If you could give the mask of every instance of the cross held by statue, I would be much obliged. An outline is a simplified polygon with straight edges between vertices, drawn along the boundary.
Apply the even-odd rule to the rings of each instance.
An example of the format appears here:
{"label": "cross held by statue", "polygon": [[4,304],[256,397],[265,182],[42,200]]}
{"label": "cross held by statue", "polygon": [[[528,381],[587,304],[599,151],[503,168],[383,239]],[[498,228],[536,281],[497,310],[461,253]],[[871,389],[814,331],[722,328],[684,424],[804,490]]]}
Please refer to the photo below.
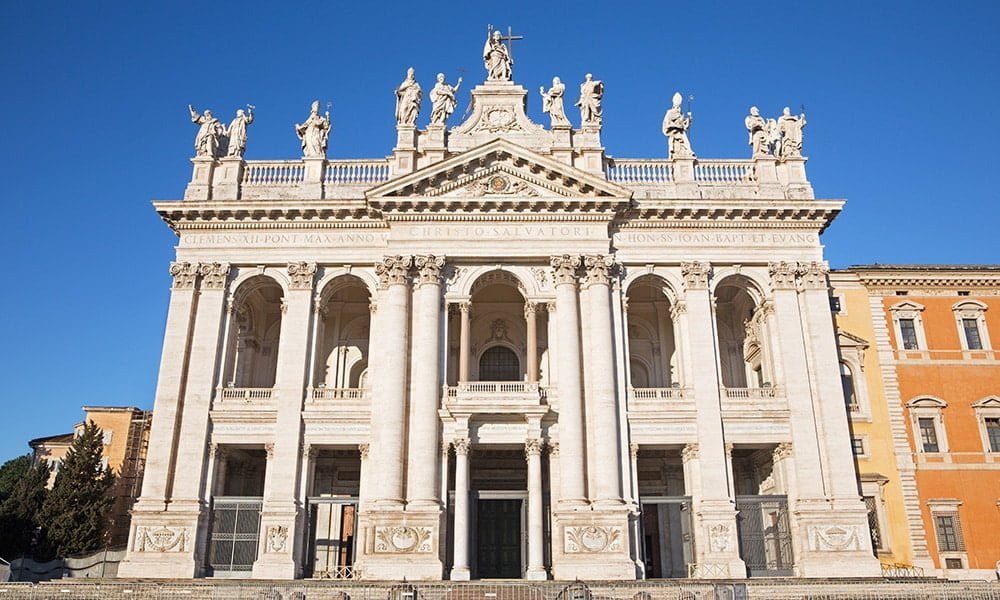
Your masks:
{"label": "cross held by statue", "polygon": [[[520,35],[513,35],[511,26],[508,26],[508,30],[506,36],[501,32],[500,40],[507,43],[508,53],[513,61],[512,42],[522,40],[525,38]],[[488,27],[488,38],[492,36],[494,28],[491,24]]]}

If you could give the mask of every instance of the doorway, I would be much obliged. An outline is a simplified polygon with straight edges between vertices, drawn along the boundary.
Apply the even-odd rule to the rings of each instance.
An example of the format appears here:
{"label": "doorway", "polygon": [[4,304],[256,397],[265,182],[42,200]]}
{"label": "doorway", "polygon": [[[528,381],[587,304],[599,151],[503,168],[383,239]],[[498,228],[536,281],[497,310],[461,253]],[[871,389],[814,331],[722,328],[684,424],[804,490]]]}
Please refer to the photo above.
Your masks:
{"label": "doorway", "polygon": [[522,499],[479,499],[477,505],[477,570],[479,579],[517,579],[522,577]]}

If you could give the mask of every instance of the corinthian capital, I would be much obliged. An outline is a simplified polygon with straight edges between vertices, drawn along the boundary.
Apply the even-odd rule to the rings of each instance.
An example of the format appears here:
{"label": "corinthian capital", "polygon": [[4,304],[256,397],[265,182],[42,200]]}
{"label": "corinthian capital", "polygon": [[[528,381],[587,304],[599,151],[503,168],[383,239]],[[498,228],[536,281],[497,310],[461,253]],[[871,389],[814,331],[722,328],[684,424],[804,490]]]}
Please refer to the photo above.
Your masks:
{"label": "corinthian capital", "polygon": [[441,285],[442,270],[445,264],[445,259],[443,256],[428,255],[424,256],[415,256],[414,263],[419,275],[419,281],[418,286],[426,284]]}
{"label": "corinthian capital", "polygon": [[287,271],[291,278],[290,289],[305,290],[312,290],[313,278],[317,268],[316,263],[298,262],[293,262],[288,264]]}
{"label": "corinthian capital", "polygon": [[554,280],[556,285],[570,284],[575,285],[577,281],[577,270],[581,263],[579,255],[568,255],[555,256],[551,257],[550,262],[554,272]]}
{"label": "corinthian capital", "polygon": [[804,289],[820,289],[824,290],[828,288],[827,277],[830,268],[823,262],[813,261],[811,262],[799,262],[797,271],[801,284]]}
{"label": "corinthian capital", "polygon": [[700,289],[698,290],[708,289],[708,281],[711,269],[709,263],[701,261],[691,261],[689,262],[681,262],[681,270],[684,281],[685,289],[689,290]]}
{"label": "corinthian capital", "polygon": [[412,263],[412,257],[397,255],[384,257],[381,261],[375,264],[375,269],[380,281],[380,289],[385,289],[393,285],[406,285],[408,280],[408,273]]}
{"label": "corinthian capital", "polygon": [[770,262],[768,266],[769,273],[773,290],[795,290],[795,280],[797,268],[797,264],[793,262],[781,261],[779,262]]}
{"label": "corinthian capital", "polygon": [[202,278],[202,289],[220,290],[225,288],[226,282],[230,268],[229,263],[201,263],[199,267],[198,271]]}
{"label": "corinthian capital", "polygon": [[595,285],[608,285],[610,281],[610,275],[615,265],[614,261],[610,257],[603,255],[587,255],[583,260],[587,275],[585,283],[586,286]]}
{"label": "corinthian capital", "polygon": [[468,438],[458,438],[453,441],[453,447],[455,451],[456,455],[468,455],[471,445],[471,440]]}
{"label": "corinthian capital", "polygon": [[196,279],[198,272],[198,265],[187,262],[172,262],[169,268],[169,272],[173,279],[173,289],[194,289]]}
{"label": "corinthian capital", "polygon": [[541,439],[535,438],[528,438],[525,443],[525,452],[526,458],[532,456],[540,456],[543,444]]}

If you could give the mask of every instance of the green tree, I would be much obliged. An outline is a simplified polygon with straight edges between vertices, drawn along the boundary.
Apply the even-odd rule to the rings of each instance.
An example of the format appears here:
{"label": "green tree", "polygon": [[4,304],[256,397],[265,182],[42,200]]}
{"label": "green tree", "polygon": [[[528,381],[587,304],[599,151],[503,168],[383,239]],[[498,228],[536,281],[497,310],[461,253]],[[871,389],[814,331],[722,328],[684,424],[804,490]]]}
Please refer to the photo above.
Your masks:
{"label": "green tree", "polygon": [[47,553],[61,557],[65,557],[94,551],[104,546],[106,516],[113,502],[110,492],[116,478],[110,468],[102,465],[103,432],[93,421],[89,421],[74,439],[39,514],[39,522],[43,529]]}
{"label": "green tree", "polygon": [[10,460],[0,466],[0,504],[10,495],[17,484],[28,472],[31,467],[31,459],[30,455],[23,455]]}
{"label": "green tree", "polygon": [[32,555],[38,527],[38,516],[48,491],[46,487],[50,474],[50,468],[46,460],[42,460],[32,468],[28,459],[28,468],[16,483],[0,506],[0,544],[0,557],[10,560],[23,555]]}

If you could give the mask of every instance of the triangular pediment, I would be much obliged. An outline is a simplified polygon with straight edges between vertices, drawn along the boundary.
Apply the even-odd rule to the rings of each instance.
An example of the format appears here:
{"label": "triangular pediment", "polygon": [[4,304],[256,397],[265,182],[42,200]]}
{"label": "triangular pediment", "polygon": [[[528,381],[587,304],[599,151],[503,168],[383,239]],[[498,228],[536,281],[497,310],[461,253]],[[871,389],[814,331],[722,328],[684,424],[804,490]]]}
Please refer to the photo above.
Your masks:
{"label": "triangular pediment", "polygon": [[849,347],[858,347],[865,348],[869,347],[870,343],[862,337],[855,335],[843,330],[838,330],[837,334],[838,336],[838,346],[842,348]]}
{"label": "triangular pediment", "polygon": [[377,210],[433,210],[435,206],[471,209],[478,207],[501,207],[505,210],[527,209],[541,204],[554,204],[563,209],[587,210],[588,205],[602,210],[627,208],[633,191],[593,174],[532,151],[504,139],[496,139],[475,148],[391,180],[367,191],[366,196],[370,205]]}

